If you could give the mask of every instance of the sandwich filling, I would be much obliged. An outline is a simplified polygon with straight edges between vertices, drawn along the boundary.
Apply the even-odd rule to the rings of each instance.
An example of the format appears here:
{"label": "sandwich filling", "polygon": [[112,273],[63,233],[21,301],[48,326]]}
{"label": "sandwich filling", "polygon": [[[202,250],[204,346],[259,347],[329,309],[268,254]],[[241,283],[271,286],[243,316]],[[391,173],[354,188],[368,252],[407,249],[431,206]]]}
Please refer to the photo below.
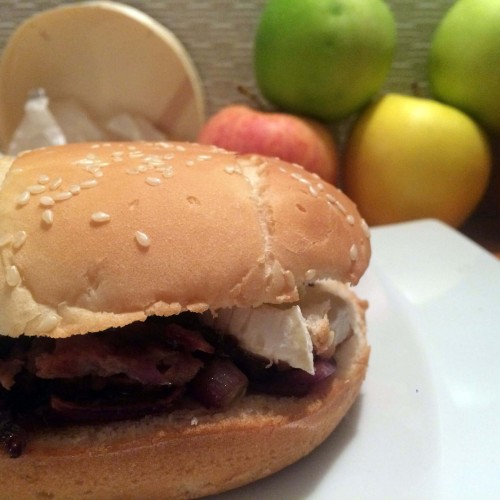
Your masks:
{"label": "sandwich filling", "polygon": [[247,392],[260,392],[278,395],[299,397],[308,393],[315,385],[335,373],[334,351],[336,346],[362,327],[363,317],[355,305],[357,299],[346,285],[331,279],[305,285],[298,302],[286,305],[265,305],[252,309],[227,309],[200,314],[186,313],[169,317],[154,317],[119,328],[58,339],[22,336],[17,339],[2,337],[0,341],[0,441],[12,457],[20,456],[26,442],[26,430],[39,426],[129,419],[171,410],[190,404],[199,404],[211,410],[225,409]]}

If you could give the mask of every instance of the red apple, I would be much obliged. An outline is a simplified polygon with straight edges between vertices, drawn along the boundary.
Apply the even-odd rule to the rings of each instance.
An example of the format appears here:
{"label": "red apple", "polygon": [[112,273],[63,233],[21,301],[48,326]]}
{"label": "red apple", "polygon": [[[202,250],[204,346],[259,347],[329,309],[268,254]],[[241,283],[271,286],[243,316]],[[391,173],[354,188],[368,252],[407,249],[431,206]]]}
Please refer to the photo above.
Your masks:
{"label": "red apple", "polygon": [[306,169],[317,174],[329,183],[334,183],[336,179],[338,160],[336,143],[330,130],[319,122],[289,114],[276,112],[266,112],[254,109],[244,105],[232,105],[224,108],[210,118],[203,127],[198,137],[198,142],[205,144],[212,144],[230,150],[242,153],[254,153],[267,156],[278,157],[283,160],[301,165]]}

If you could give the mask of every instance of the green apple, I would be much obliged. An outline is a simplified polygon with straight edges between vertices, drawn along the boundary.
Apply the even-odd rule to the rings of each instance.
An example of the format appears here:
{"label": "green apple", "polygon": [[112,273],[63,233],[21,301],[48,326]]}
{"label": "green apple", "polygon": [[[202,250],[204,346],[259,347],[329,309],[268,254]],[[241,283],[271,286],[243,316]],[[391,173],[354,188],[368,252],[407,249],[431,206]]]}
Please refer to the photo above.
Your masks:
{"label": "green apple", "polygon": [[466,114],[455,108],[430,99],[394,94],[389,94],[365,110],[354,125],[347,142],[344,169],[344,187],[346,192],[357,204],[368,223],[374,225],[392,223],[421,218],[437,218],[455,227],[460,225],[471,213],[480,201],[487,187],[492,162],[490,144],[482,129]]}
{"label": "green apple", "polygon": [[459,0],[447,12],[438,27],[432,41],[429,60],[429,76],[431,88],[436,98],[457,107],[470,114],[490,130],[500,134],[500,0]]}
{"label": "green apple", "polygon": [[262,11],[255,38],[254,53],[254,65],[257,84],[264,97],[281,109],[289,112],[311,116],[324,121],[333,121],[347,116],[362,107],[376,94],[385,80],[393,59],[396,37],[395,21],[392,12],[383,0],[269,0]]}

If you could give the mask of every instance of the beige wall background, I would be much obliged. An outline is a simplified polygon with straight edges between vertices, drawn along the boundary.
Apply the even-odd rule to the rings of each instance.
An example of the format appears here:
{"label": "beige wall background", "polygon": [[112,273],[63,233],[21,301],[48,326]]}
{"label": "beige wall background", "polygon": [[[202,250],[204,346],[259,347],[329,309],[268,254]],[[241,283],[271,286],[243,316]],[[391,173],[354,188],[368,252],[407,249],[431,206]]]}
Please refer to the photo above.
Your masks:
{"label": "beige wall background", "polygon": [[[255,87],[252,65],[252,54],[253,38],[259,15],[266,0],[161,0],[157,1],[126,1],[122,2],[142,10],[171,30],[183,43],[193,59],[202,80],[206,99],[207,114],[211,114],[224,105],[245,99],[237,92],[237,86],[242,85],[254,91]],[[391,72],[383,90],[409,93],[413,82],[418,82],[425,95],[427,87],[425,70],[427,54],[432,34],[440,18],[455,0],[388,0],[396,19],[398,30],[398,48]],[[36,12],[70,2],[10,0],[0,2],[0,51],[4,46],[17,25]]]}

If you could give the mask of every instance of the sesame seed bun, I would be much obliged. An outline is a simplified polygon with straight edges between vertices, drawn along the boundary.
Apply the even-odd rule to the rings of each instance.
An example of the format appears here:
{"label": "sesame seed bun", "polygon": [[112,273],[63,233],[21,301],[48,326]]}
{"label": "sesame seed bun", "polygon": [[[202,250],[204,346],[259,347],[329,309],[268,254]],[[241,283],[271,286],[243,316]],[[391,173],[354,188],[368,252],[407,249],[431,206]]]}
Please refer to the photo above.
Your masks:
{"label": "sesame seed bun", "polygon": [[[0,271],[0,331],[7,336],[33,335],[60,338],[125,325],[152,315],[171,315],[186,311],[202,312],[227,307],[257,307],[263,304],[283,304],[297,301],[304,284],[327,278],[355,285],[366,269],[370,255],[369,232],[353,203],[339,191],[299,167],[274,159],[232,153],[211,147],[180,143],[117,143],[68,145],[28,152],[11,162],[0,161],[0,248],[3,256]],[[7,498],[193,498],[225,491],[267,476],[306,456],[331,433],[355,401],[366,373],[370,350],[365,337],[364,304],[350,290],[346,296],[356,313],[358,328],[335,349],[336,374],[321,381],[305,397],[281,397],[248,393],[227,410],[211,412],[197,405],[137,420],[42,429],[31,435],[24,453],[16,460],[0,453],[0,468],[7,479],[0,484],[0,496]]]}
{"label": "sesame seed bun", "polygon": [[370,250],[367,228],[352,202],[338,190],[300,167],[274,159],[235,154],[211,147],[178,143],[97,143],[53,147],[28,152],[15,159],[5,173],[0,192],[0,231],[2,262],[0,269],[0,331],[6,336],[33,335],[63,337],[122,326],[151,315],[171,315],[186,311],[200,312],[227,307],[259,306],[264,303],[280,304],[297,300],[299,287],[306,281],[327,277],[356,285],[368,264]]}

